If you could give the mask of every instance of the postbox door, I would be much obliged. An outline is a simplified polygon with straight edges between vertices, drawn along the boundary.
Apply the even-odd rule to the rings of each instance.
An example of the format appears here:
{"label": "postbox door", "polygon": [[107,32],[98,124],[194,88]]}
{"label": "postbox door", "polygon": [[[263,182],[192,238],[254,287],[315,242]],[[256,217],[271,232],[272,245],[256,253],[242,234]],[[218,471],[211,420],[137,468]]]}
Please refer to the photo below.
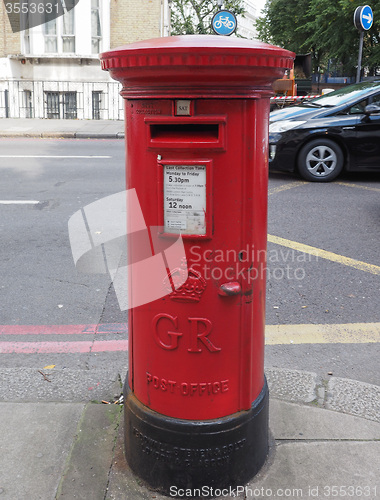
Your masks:
{"label": "postbox door", "polygon": [[[178,418],[203,420],[216,418],[248,409],[263,387],[263,371],[267,181],[267,100],[256,99],[204,100],[191,101],[190,116],[176,116],[176,101],[169,100],[126,101],[128,145],[127,163],[141,167],[128,169],[128,188],[136,189],[148,229],[145,237],[156,256],[161,253],[166,267],[161,279],[165,292],[161,298],[133,308],[130,312],[131,325],[129,381],[132,390],[141,402],[159,413]],[[170,249],[179,237],[184,243],[186,258],[175,267],[170,266]],[[131,241],[129,250],[132,260],[139,260],[141,245]],[[146,142],[146,149],[134,147],[142,136]],[[178,286],[181,273],[187,273],[186,281]]]}

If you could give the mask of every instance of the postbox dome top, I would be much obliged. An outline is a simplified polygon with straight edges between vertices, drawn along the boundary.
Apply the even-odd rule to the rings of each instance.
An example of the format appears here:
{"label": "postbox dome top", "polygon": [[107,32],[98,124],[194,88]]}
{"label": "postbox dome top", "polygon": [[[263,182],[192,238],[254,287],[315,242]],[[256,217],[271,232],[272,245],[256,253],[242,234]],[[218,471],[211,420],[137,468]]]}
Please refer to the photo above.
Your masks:
{"label": "postbox dome top", "polygon": [[163,37],[137,42],[100,54],[102,69],[108,70],[113,78],[123,83],[125,94],[140,94],[156,88],[165,93],[164,89],[175,88],[180,91],[202,94],[205,88],[215,88],[224,94],[228,86],[234,93],[238,88],[245,89],[244,95],[249,86],[251,94],[254,89],[270,87],[272,81],[283,76],[285,70],[292,68],[295,55],[287,50],[255,40],[209,35],[184,35],[180,36]]}

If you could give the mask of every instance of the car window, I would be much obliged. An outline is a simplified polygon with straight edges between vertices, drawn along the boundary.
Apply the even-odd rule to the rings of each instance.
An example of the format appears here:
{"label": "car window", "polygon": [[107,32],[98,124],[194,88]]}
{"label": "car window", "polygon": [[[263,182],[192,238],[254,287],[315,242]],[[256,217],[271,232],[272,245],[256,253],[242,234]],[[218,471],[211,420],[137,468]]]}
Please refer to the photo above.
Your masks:
{"label": "car window", "polygon": [[357,103],[350,108],[349,109],[349,113],[350,115],[355,114],[364,114],[364,110],[368,103],[368,98]]}
{"label": "car window", "polygon": [[309,105],[313,105],[321,107],[330,107],[343,104],[352,100],[356,98],[360,99],[361,95],[364,98],[367,93],[372,90],[379,86],[379,82],[360,82],[362,83],[347,86],[335,91],[309,101]]}
{"label": "car window", "polygon": [[371,100],[371,104],[375,104],[380,106],[380,94],[376,94],[378,95],[373,96]]}

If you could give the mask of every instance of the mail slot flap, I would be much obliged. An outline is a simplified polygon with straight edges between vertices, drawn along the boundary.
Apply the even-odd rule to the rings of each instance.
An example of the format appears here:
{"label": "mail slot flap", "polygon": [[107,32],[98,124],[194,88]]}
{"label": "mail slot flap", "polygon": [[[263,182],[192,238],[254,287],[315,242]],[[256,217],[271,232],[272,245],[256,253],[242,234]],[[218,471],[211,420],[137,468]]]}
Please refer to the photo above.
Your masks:
{"label": "mail slot flap", "polygon": [[225,145],[225,131],[226,117],[200,117],[188,119],[175,119],[171,118],[156,120],[150,118],[146,119],[148,139],[148,147],[153,148],[195,148],[224,149]]}

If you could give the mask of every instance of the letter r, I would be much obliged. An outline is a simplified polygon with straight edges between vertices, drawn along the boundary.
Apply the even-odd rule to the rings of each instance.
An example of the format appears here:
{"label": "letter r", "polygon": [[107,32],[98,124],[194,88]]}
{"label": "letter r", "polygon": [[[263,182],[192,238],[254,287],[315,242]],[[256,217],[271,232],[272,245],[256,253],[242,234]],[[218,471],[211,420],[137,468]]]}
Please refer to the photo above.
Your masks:
{"label": "letter r", "polygon": [[[217,352],[221,350],[221,348],[215,346],[208,337],[211,332],[212,328],[212,324],[210,320],[206,318],[188,318],[190,323],[190,347],[187,352],[202,352],[202,348],[198,346],[198,341],[202,342],[205,347],[211,352]],[[202,332],[199,332],[199,324],[203,324],[205,328]]]}

